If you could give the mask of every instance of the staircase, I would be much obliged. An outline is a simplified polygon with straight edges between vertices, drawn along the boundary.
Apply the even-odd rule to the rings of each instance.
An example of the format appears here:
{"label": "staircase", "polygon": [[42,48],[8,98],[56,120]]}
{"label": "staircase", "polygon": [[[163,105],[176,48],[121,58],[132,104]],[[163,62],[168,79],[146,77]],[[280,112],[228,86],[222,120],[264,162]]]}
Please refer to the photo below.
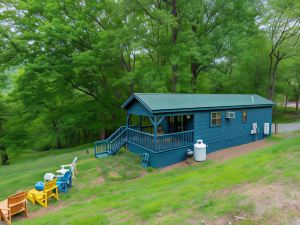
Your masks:
{"label": "staircase", "polygon": [[127,141],[127,137],[126,133],[127,129],[126,126],[122,126],[106,139],[101,141],[96,141],[94,145],[95,157],[100,158],[116,154],[119,150],[119,149],[125,145]]}

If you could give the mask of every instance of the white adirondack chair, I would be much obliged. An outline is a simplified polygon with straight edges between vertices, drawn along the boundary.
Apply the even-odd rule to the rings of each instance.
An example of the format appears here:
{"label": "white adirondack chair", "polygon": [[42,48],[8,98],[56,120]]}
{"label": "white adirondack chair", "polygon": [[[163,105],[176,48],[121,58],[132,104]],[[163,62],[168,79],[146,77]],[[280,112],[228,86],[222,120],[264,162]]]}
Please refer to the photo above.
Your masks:
{"label": "white adirondack chair", "polygon": [[61,174],[64,175],[67,171],[71,169],[72,173],[72,177],[76,179],[75,174],[77,171],[76,167],[77,161],[77,159],[79,158],[75,157],[72,162],[71,164],[63,165],[59,166],[61,167],[61,169],[56,171],[56,172]]}

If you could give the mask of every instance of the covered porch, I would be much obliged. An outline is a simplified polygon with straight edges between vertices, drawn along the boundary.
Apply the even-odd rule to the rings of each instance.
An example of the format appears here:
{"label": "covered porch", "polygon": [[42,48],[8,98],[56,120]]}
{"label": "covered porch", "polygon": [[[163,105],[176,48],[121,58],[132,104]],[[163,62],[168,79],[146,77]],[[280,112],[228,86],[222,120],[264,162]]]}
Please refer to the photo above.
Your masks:
{"label": "covered porch", "polygon": [[126,118],[126,125],[121,127],[114,132],[111,136],[104,140],[95,142],[95,157],[100,158],[116,154],[124,145],[131,151],[141,156],[141,164],[145,167],[149,166],[157,168],[162,167],[184,160],[186,157],[186,150],[192,148],[194,143],[194,114],[189,110],[182,111],[171,108],[166,104],[167,109],[164,108],[165,104],[160,105],[157,101],[152,101],[147,94],[133,94],[121,107],[127,111]]}
{"label": "covered porch", "polygon": [[187,147],[193,145],[194,140],[193,119],[193,115],[167,115],[163,116],[147,115],[136,113],[128,113],[127,116],[126,131],[127,129],[127,142],[134,145],[144,148],[153,152],[158,152],[173,149]]}

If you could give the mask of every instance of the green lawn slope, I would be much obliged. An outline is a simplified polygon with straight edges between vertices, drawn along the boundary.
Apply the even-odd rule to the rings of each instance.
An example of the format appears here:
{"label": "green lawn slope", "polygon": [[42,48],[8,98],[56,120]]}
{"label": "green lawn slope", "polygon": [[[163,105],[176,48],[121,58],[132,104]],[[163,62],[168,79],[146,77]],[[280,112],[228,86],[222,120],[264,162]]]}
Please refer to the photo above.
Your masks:
{"label": "green lawn slope", "polygon": [[[236,224],[268,224],[278,220],[280,224],[288,224],[295,219],[299,218],[296,211],[286,216],[286,211],[279,212],[272,208],[262,213],[257,213],[258,207],[253,200],[243,191],[243,187],[277,184],[283,185],[288,190],[299,190],[300,178],[300,133],[290,137],[276,137],[269,140],[273,144],[264,148],[224,162],[209,161],[182,168],[178,168],[163,173],[159,170],[143,169],[139,164],[139,157],[123,149],[116,156],[100,159],[95,159],[92,153],[86,153],[86,146],[80,150],[66,150],[58,155],[56,150],[41,154],[36,158],[34,153],[25,153],[28,155],[14,158],[12,165],[0,167],[0,200],[16,191],[30,189],[37,181],[42,180],[43,174],[47,172],[54,172],[60,164],[70,163],[74,156],[79,156],[78,169],[79,173],[73,187],[68,193],[60,194],[60,201],[50,201],[50,206],[46,211],[39,206],[33,206],[29,202],[31,218],[25,219],[18,217],[14,219],[15,224],[103,224],[217,224],[232,221]],[[247,219],[234,220],[237,216]]]}

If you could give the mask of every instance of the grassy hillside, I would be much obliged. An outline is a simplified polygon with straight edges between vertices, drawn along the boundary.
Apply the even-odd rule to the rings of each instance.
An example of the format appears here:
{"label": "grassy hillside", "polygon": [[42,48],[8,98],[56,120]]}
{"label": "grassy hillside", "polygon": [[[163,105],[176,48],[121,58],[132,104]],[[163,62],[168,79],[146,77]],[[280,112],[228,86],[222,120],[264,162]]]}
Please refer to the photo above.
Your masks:
{"label": "grassy hillside", "polygon": [[[79,173],[72,189],[67,194],[60,194],[60,201],[51,201],[49,209],[43,210],[38,206],[33,207],[30,202],[30,219],[15,219],[16,224],[137,224],[225,224],[231,221],[235,224],[290,224],[300,219],[300,211],[292,204],[300,204],[300,133],[291,138],[278,137],[268,140],[275,144],[260,150],[220,163],[210,161],[162,173],[158,170],[144,169],[139,165],[139,158],[135,155],[123,150],[113,157],[101,159],[94,159],[92,153],[87,154],[85,148],[59,154],[55,151],[40,153],[39,157],[35,157],[33,153],[13,159],[14,164],[6,167],[0,167],[1,180],[0,185],[0,200],[18,190],[31,188],[47,172],[55,171],[59,165],[71,161],[74,156],[79,156],[78,169]],[[235,216],[247,218],[237,220]]]}

